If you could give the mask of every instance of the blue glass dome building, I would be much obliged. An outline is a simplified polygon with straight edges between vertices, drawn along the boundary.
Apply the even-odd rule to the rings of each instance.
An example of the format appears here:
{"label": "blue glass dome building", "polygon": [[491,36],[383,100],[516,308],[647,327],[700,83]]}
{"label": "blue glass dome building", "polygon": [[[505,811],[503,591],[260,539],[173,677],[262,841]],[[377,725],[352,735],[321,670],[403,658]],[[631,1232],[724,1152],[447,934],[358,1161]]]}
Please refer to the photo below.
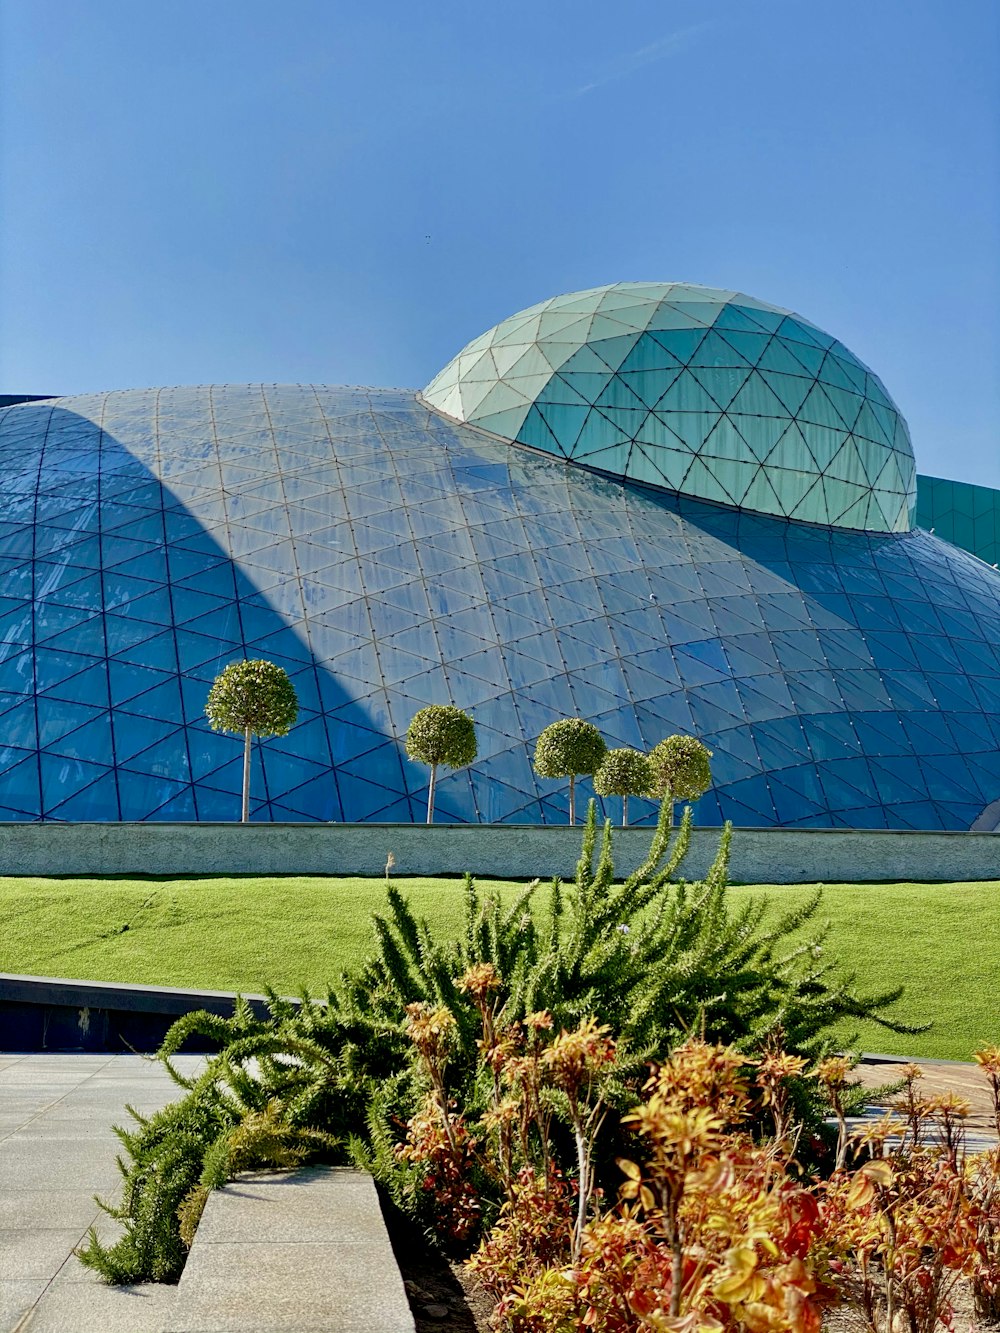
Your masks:
{"label": "blue glass dome building", "polygon": [[714,786],[695,810],[701,823],[966,829],[1000,789],[1000,573],[911,523],[915,466],[904,422],[879,380],[840,344],[800,318],[735,293],[672,285],[626,284],[561,298],[509,319],[462,351],[423,392],[262,385],[143,390],[17,403],[0,409],[0,819],[232,819],[238,810],[240,741],[210,732],[202,712],[211,679],[233,658],[266,656],[289,670],[301,702],[300,722],[287,737],[264,742],[254,768],[255,819],[419,821],[426,797],[426,770],[407,761],[401,741],[413,712],[430,702],[455,702],[476,718],[480,754],[472,768],[440,778],[439,819],[563,823],[567,796],[559,783],[535,779],[530,762],[534,738],[549,721],[575,714],[596,722],[611,745],[649,746],[677,730],[697,734],[714,750]]}

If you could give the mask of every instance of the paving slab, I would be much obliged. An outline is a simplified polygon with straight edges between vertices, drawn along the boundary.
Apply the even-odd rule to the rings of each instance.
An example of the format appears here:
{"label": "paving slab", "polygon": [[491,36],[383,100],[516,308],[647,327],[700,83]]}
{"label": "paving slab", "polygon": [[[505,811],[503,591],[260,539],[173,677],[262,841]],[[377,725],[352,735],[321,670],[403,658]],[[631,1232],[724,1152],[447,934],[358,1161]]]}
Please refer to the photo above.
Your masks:
{"label": "paving slab", "polygon": [[36,1303],[47,1285],[45,1280],[19,1279],[0,1283],[0,1329],[9,1330],[18,1328],[24,1318]]}
{"label": "paving slab", "polygon": [[[983,1071],[975,1062],[917,1059],[908,1062],[905,1058],[888,1055],[865,1054],[853,1074],[864,1088],[873,1089],[901,1081],[906,1064],[915,1064],[921,1069],[921,1076],[917,1083],[917,1092],[924,1096],[955,1092],[969,1103],[969,1115],[964,1119],[966,1144],[970,1152],[982,1152],[997,1144],[997,1130],[993,1112],[992,1097]],[[871,1108],[865,1119],[877,1118],[886,1108],[883,1104]]]}
{"label": "paving slab", "polygon": [[[113,1133],[112,1122],[99,1119],[69,1118],[57,1118],[44,1115],[20,1122],[18,1139],[38,1142],[57,1140],[75,1141],[80,1143],[119,1141]],[[118,1106],[113,1106],[110,1111],[115,1123],[128,1123],[127,1113],[121,1114]]]}
{"label": "paving slab", "polygon": [[40,1151],[32,1153],[24,1149],[15,1152],[17,1135],[11,1135],[4,1142],[4,1158],[0,1160],[0,1193],[11,1191],[23,1192],[31,1190],[44,1192],[53,1189],[73,1189],[88,1197],[115,1189],[122,1179],[114,1161],[114,1146],[108,1144],[105,1154],[90,1159],[76,1155],[73,1151],[63,1154],[54,1153],[49,1144],[38,1145]]}
{"label": "paving slab", "polygon": [[308,1168],[281,1174],[247,1174],[210,1196],[178,1289],[178,1299],[165,1333],[413,1333],[414,1322],[388,1238],[372,1179],[348,1168]]}
{"label": "paving slab", "polygon": [[177,1287],[158,1284],[145,1284],[135,1287],[110,1287],[96,1281],[88,1284],[55,1285],[48,1287],[20,1323],[14,1326],[16,1333],[163,1333],[177,1299]]}
{"label": "paving slab", "polygon": [[0,1141],[9,1133],[23,1125],[25,1117],[21,1114],[15,1112],[9,1108],[5,1100],[3,1112],[0,1112]]}
{"label": "paving slab", "polygon": [[248,1172],[210,1197],[197,1231],[198,1244],[253,1243],[275,1244],[290,1243],[372,1244],[382,1254],[385,1226],[370,1176],[350,1168],[316,1167],[281,1173]]}
{"label": "paving slab", "polygon": [[23,1228],[39,1230],[56,1230],[76,1228],[78,1232],[88,1228],[99,1210],[92,1197],[73,1190],[59,1188],[52,1190],[25,1190],[7,1191],[0,1195],[0,1234]]}
{"label": "paving slab", "polygon": [[24,1279],[47,1279],[60,1269],[81,1238],[81,1227],[44,1229],[20,1226],[17,1230],[0,1232],[0,1282]]}
{"label": "paving slab", "polygon": [[65,1099],[45,1108],[46,1115],[51,1121],[66,1120],[74,1121],[84,1117],[105,1116],[111,1115],[115,1123],[134,1127],[136,1122],[124,1107],[126,1102],[142,1116],[149,1117],[169,1101],[177,1099],[183,1094],[172,1083],[164,1091],[164,1100],[152,1100],[147,1092],[142,1100],[129,1096],[126,1089],[120,1089],[118,1096],[111,1096]]}
{"label": "paving slab", "polygon": [[[125,1103],[137,1102],[152,1112],[180,1096],[181,1091],[160,1065],[133,1055],[64,1055],[0,1055],[0,1333],[162,1333],[177,1295],[177,1287],[150,1285],[132,1289],[107,1287],[73,1255],[93,1223],[108,1237],[118,1225],[100,1210],[92,1195],[115,1196],[122,1182],[115,1160],[121,1148],[112,1125],[129,1123]],[[186,1073],[201,1068],[201,1057],[180,1057]]]}

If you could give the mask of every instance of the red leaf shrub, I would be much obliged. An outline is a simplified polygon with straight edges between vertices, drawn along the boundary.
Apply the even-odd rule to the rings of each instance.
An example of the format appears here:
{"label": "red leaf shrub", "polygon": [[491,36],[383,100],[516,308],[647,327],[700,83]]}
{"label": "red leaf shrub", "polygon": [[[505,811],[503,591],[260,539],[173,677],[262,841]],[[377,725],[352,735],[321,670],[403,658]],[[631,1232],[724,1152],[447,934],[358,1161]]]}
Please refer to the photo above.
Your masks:
{"label": "red leaf shrub", "polygon": [[[951,1326],[956,1283],[969,1279],[980,1315],[994,1318],[1000,1303],[1000,1149],[975,1157],[966,1152],[964,1127],[969,1105],[953,1094],[920,1096],[918,1067],[906,1069],[905,1091],[892,1111],[858,1137],[847,1131],[851,1061],[831,1056],[809,1071],[804,1057],[789,1055],[773,1037],[757,1057],[691,1038],[651,1072],[642,1089],[622,1077],[621,1052],[608,1029],[585,1016],[573,1029],[556,1032],[548,1013],[530,1014],[524,1022],[501,1026],[502,980],[494,968],[478,967],[457,981],[481,1016],[480,1073],[489,1106],[470,1127],[446,1085],[454,1022],[444,1008],[410,1005],[407,1026],[427,1094],[396,1155],[426,1169],[420,1185],[434,1200],[439,1233],[454,1241],[470,1241],[496,1204],[479,1196],[473,1181],[492,1181],[501,1204],[468,1264],[496,1302],[495,1327],[521,1333],[640,1333],[819,1333],[822,1309],[831,1304],[852,1304],[870,1333],[928,1333]],[[837,1166],[829,1181],[807,1176],[794,1158],[802,1126],[794,1122],[790,1084],[813,1076],[838,1130]],[[623,1177],[617,1203],[607,1207],[593,1182],[598,1138],[609,1114],[633,1151],[617,1162]],[[1000,1119],[1000,1048],[979,1052]],[[774,1135],[759,1137],[769,1120]]]}

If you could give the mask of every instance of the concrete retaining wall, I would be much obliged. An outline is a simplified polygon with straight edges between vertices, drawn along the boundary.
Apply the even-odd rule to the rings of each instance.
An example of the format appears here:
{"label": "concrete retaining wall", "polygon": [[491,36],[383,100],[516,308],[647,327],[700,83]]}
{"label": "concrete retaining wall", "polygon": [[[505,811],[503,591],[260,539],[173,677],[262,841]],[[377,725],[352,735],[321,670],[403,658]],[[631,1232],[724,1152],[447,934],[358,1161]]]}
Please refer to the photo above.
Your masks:
{"label": "concrete retaining wall", "polygon": [[[159,1048],[168,1029],[180,1016],[195,1010],[204,1010],[223,1017],[232,1017],[236,996],[230,992],[186,990],[173,988],[0,973],[0,1049],[7,1051],[32,1051],[153,1052]],[[186,1042],[184,1051],[199,1052],[217,1050],[217,1043],[197,1035]],[[262,996],[244,996],[258,1017],[266,1017],[266,1002]]]}
{"label": "concrete retaining wall", "polygon": [[[580,828],[502,825],[322,824],[140,823],[0,824],[0,875],[154,875],[165,876],[255,874],[382,875],[390,851],[395,858],[394,876],[472,873],[503,878],[572,876],[582,843]],[[1000,880],[1000,834],[831,830],[737,829],[733,835],[731,880],[740,883]],[[615,862],[622,873],[636,868],[648,850],[652,829],[631,829],[615,831]],[[703,876],[718,846],[719,829],[695,829],[684,873],[689,880]]]}

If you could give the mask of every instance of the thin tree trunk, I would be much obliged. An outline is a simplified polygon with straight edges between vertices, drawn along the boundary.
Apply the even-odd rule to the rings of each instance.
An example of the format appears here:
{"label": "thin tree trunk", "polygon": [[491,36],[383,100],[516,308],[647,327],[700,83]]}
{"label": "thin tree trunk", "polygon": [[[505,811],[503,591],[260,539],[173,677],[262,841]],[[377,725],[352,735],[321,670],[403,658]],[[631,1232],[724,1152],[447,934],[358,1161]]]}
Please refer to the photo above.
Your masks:
{"label": "thin tree trunk", "polygon": [[578,1194],[577,1215],[573,1233],[572,1246],[572,1261],[574,1265],[578,1264],[581,1256],[584,1230],[586,1223],[586,1216],[590,1193],[589,1156],[586,1140],[581,1128],[577,1127],[575,1131],[575,1139],[578,1161]]}
{"label": "thin tree trunk", "polygon": [[[680,1319],[683,1288],[684,1254],[679,1235],[675,1234],[671,1246],[672,1255],[671,1262],[671,1286],[669,1310],[671,1318]],[[679,1229],[675,1221],[675,1231]]]}
{"label": "thin tree trunk", "polygon": [[627,827],[628,823],[628,795],[623,795],[623,827]]}
{"label": "thin tree trunk", "polygon": [[436,779],[437,764],[432,764],[428,795],[427,818],[426,820],[427,824],[431,824],[433,819]]}
{"label": "thin tree trunk", "polygon": [[251,732],[249,726],[245,730],[245,738],[243,766],[242,809],[241,822],[249,822],[250,767],[251,761]]}
{"label": "thin tree trunk", "polygon": [[570,773],[569,780],[569,823],[571,826],[575,824],[575,775]]}

